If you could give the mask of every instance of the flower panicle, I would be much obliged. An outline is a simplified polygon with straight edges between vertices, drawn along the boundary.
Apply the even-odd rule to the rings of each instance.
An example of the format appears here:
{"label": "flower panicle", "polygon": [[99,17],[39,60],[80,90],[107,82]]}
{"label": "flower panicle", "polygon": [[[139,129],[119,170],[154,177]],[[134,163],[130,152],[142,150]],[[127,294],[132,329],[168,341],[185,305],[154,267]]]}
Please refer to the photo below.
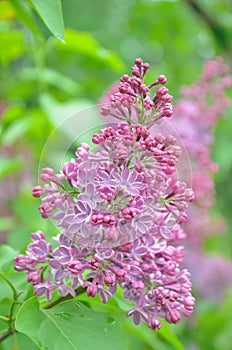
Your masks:
{"label": "flower panicle", "polygon": [[183,315],[188,316],[192,313],[195,301],[191,294],[190,273],[180,267],[184,254],[184,249],[180,242],[186,237],[181,224],[187,220],[186,211],[189,202],[194,201],[194,192],[183,182],[177,180],[177,165],[181,152],[173,135],[152,134],[149,127],[164,117],[171,117],[164,110],[172,107],[170,95],[165,87],[157,88],[154,98],[149,98],[149,92],[153,86],[166,84],[166,78],[162,75],[150,86],[144,85],[144,77],[150,65],[137,58],[132,69],[133,77],[123,76],[117,92],[111,99],[110,111],[111,115],[117,116],[118,121],[102,129],[92,137],[93,144],[97,144],[97,149],[93,152],[88,144],[82,143],[76,151],[76,157],[63,165],[58,175],[50,168],[43,168],[40,178],[44,185],[34,187],[32,192],[35,198],[41,198],[40,213],[44,219],[50,218],[55,221],[61,233],[55,238],[56,248],[46,241],[44,233],[40,231],[32,234],[32,243],[28,245],[25,255],[20,254],[15,259],[15,270],[20,271],[27,271],[28,281],[32,284],[37,296],[44,296],[50,301],[55,290],[62,296],[69,294],[75,297],[75,288],[82,287],[90,298],[99,294],[103,304],[115,294],[119,286],[124,290],[124,299],[134,302],[134,308],[126,315],[133,318],[135,324],[145,321],[151,329],[161,328],[160,318],[164,318],[171,323],[177,323]]}

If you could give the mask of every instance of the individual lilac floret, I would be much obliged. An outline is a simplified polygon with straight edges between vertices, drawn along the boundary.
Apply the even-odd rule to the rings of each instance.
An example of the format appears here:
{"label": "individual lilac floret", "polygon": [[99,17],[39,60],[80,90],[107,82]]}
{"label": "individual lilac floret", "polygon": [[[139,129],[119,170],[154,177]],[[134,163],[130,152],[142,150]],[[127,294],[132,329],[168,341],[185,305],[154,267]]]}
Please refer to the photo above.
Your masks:
{"label": "individual lilac floret", "polygon": [[181,227],[186,217],[186,209],[189,202],[193,201],[194,195],[184,182],[177,181],[177,165],[181,152],[173,135],[152,134],[150,128],[163,118],[172,116],[172,98],[164,86],[157,88],[153,97],[148,94],[154,86],[166,84],[166,77],[161,74],[151,86],[145,86],[144,77],[150,65],[137,58],[132,70],[133,77],[123,75],[117,90],[111,97],[111,105],[104,108],[104,113],[117,119],[117,123],[108,125],[93,136],[92,140],[98,147],[93,153],[89,145],[82,143],[75,153],[76,157],[63,165],[59,174],[48,168],[42,169],[41,180],[46,183],[43,187],[37,186],[32,190],[35,198],[41,197],[42,204],[38,207],[42,218],[53,218],[61,232],[55,239],[57,247],[52,249],[51,244],[46,242],[44,234],[40,231],[32,234],[32,242],[28,247],[25,255],[19,254],[15,260],[15,268],[19,271],[26,270],[28,274],[28,282],[32,283],[36,295],[45,297],[50,300],[55,289],[62,297],[69,293],[74,297],[76,288],[84,288],[89,297],[94,297],[98,294],[104,304],[116,293],[119,285],[124,291],[124,299],[134,302],[134,308],[127,313],[128,317],[132,316],[136,326],[144,320],[152,330],[161,327],[160,317],[171,323],[177,323],[183,315],[189,316],[193,310],[195,300],[191,295],[190,275],[187,270],[179,268],[184,255],[184,248],[178,243],[186,237]]}

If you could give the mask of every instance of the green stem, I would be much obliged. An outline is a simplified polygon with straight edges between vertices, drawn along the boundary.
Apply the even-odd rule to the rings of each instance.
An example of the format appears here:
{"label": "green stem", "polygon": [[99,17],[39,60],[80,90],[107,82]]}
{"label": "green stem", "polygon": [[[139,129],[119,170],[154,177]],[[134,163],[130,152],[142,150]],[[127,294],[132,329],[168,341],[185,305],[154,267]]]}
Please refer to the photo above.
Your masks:
{"label": "green stem", "polygon": [[14,309],[16,304],[20,304],[17,299],[18,299],[18,295],[16,290],[12,283],[8,280],[8,278],[1,273],[0,272],[0,277],[6,282],[11,289],[13,293],[13,299],[10,310],[10,314],[8,319],[2,316],[0,318],[1,319],[8,322],[8,331],[0,335],[0,342],[1,342],[9,336],[15,332],[14,325],[14,316],[13,318],[14,313]]}
{"label": "green stem", "polygon": [[16,306],[15,300],[14,300],[11,306],[9,318],[9,331],[13,331],[11,332],[15,331],[14,326],[14,320],[15,320],[13,316],[14,310],[15,304]]}
{"label": "green stem", "polygon": [[12,289],[13,295],[14,300],[17,300],[18,297],[17,292],[15,288],[11,282],[1,273],[0,272],[0,276],[10,287]]}
{"label": "green stem", "polygon": [[[55,301],[49,304],[42,308],[45,309],[49,309],[61,303],[62,302],[73,299],[73,296],[69,294],[63,297],[61,297]],[[85,293],[86,290],[84,288],[80,287],[79,287],[75,290],[76,294],[76,297],[84,293]]]}
{"label": "green stem", "polygon": [[0,335],[0,343],[6,339],[14,333],[12,331],[8,331],[6,332],[5,332],[1,334]]}

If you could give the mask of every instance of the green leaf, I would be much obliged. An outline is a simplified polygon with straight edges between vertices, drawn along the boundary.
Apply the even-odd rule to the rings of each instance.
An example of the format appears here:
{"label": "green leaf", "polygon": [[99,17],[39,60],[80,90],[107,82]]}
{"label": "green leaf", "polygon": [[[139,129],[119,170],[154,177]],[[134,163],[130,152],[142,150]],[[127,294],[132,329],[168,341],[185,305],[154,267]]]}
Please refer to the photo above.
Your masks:
{"label": "green leaf", "polygon": [[33,33],[41,36],[41,34],[36,24],[33,12],[33,9],[32,9],[30,4],[22,0],[10,0],[11,3],[16,13],[18,19],[29,28],[31,29]]}
{"label": "green leaf", "polygon": [[[12,336],[7,338],[2,344],[3,348],[2,349],[5,350],[19,350],[23,349],[28,350],[37,350],[39,349],[28,337],[21,333],[15,333],[13,337]],[[1,350],[1,348],[0,349]]]}
{"label": "green leaf", "polygon": [[179,350],[184,350],[183,344],[180,341],[177,337],[171,330],[170,327],[172,326],[168,326],[166,322],[163,319],[162,321],[162,325],[161,329],[156,333],[159,335],[174,347],[174,349]]}
{"label": "green leaf", "polygon": [[[173,345],[172,336],[168,329],[167,335],[170,335],[170,341],[165,341],[164,337],[160,336],[159,331],[155,331],[149,328],[145,322],[142,322],[138,327],[134,324],[132,319],[126,317],[126,311],[133,308],[133,304],[126,301],[123,297],[123,290],[119,289],[114,297],[109,299],[108,304],[103,304],[98,296],[91,300],[91,307],[94,311],[101,312],[109,312],[115,315],[119,319],[123,329],[125,329],[129,339],[129,349],[134,349],[134,342],[139,343],[144,345],[145,349],[154,350],[173,350],[177,348]],[[79,300],[84,301],[89,301],[89,297],[85,294],[79,295]]]}
{"label": "green leaf", "polygon": [[47,27],[55,37],[64,42],[64,26],[61,0],[30,0],[38,14],[41,18]]}
{"label": "green leaf", "polygon": [[85,32],[78,32],[74,30],[70,29],[65,29],[65,44],[59,43],[57,44],[59,49],[66,51],[69,51],[78,53],[99,61],[108,66],[121,73],[125,67],[123,61],[113,52],[102,47],[89,33]]}
{"label": "green leaf", "polygon": [[95,312],[75,300],[67,301],[47,310],[39,309],[39,304],[36,297],[32,297],[23,304],[18,313],[16,320],[16,330],[26,335],[41,349],[58,350],[62,349],[69,350],[83,349],[94,350],[125,350],[128,348],[126,342],[126,337],[117,320],[111,314]]}

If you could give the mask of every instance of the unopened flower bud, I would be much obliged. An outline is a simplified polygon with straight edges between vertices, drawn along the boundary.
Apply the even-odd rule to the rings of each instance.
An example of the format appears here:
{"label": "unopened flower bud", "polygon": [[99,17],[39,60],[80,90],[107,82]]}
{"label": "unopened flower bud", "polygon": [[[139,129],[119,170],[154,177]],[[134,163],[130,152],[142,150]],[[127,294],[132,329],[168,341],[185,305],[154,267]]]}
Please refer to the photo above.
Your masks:
{"label": "unopened flower bud", "polygon": [[89,259],[88,263],[93,270],[97,270],[98,269],[100,265],[97,259],[97,258],[94,257],[94,258]]}
{"label": "unopened flower bud", "polygon": [[46,182],[52,181],[54,178],[54,170],[48,167],[47,168],[43,168],[42,171],[41,175],[40,176],[41,181]]}
{"label": "unopened flower bud", "polygon": [[121,281],[123,281],[124,280],[126,275],[126,271],[124,269],[120,269],[116,271],[116,275],[118,280]]}
{"label": "unopened flower bud", "polygon": [[33,271],[35,272],[29,272],[27,277],[27,281],[32,283],[32,285],[36,285],[40,282],[40,278],[38,274],[38,271]]}
{"label": "unopened flower bud", "polygon": [[135,63],[137,66],[141,66],[143,64],[143,60],[141,58],[137,58],[135,59]]}
{"label": "unopened flower bud", "polygon": [[166,84],[167,80],[167,78],[163,75],[159,75],[158,79],[158,83],[161,84]]}
{"label": "unopened flower bud", "polygon": [[115,281],[116,279],[115,275],[111,274],[106,274],[104,280],[105,284],[108,286],[113,286],[115,285]]}
{"label": "unopened flower bud", "polygon": [[43,194],[43,188],[39,186],[35,186],[32,191],[33,198],[34,197],[38,198],[41,197]]}
{"label": "unopened flower bud", "polygon": [[73,274],[78,274],[82,271],[84,266],[80,261],[76,260],[71,260],[73,261],[69,261],[71,262],[69,263],[67,268],[69,272],[71,272]]}
{"label": "unopened flower bud", "polygon": [[94,285],[90,285],[89,287],[88,285],[87,291],[87,295],[90,297],[95,297],[97,294],[98,290],[96,286]]}

